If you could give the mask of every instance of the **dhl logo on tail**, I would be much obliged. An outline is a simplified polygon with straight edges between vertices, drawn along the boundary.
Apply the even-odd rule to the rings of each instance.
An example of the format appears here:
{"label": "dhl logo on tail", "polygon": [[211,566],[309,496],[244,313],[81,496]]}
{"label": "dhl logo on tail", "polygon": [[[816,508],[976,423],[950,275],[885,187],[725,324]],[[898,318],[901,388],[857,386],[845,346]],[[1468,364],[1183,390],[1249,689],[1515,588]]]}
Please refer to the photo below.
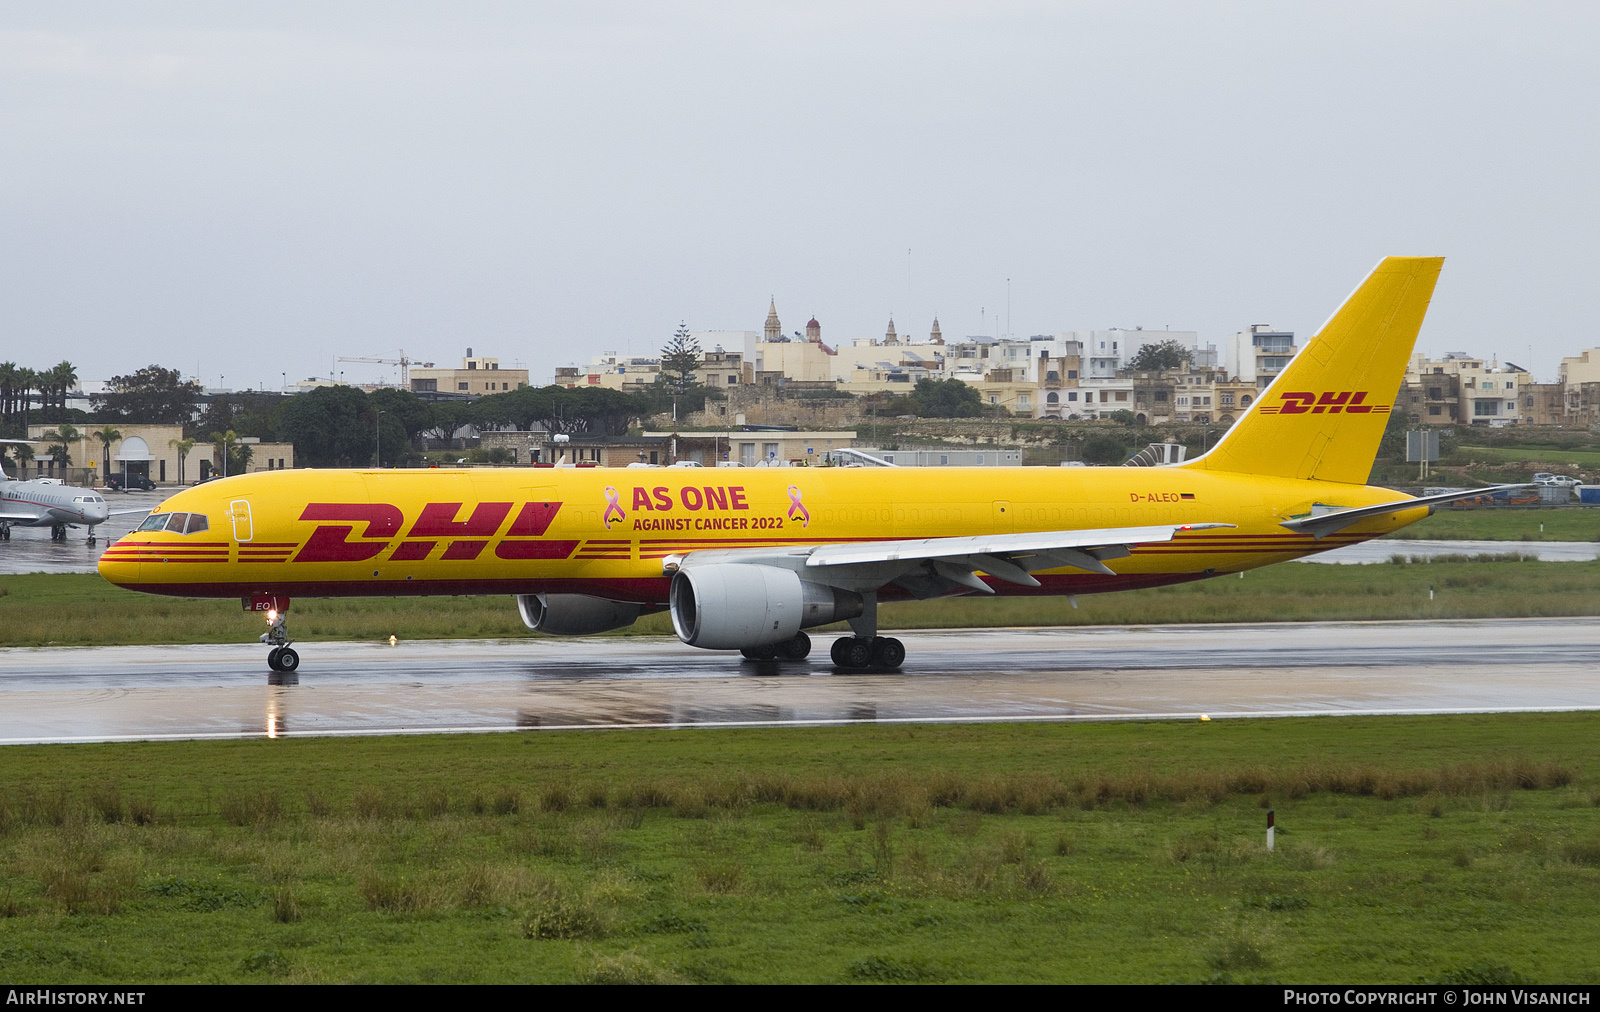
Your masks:
{"label": "dhl logo on tail", "polygon": [[1367,391],[1344,391],[1316,393],[1310,392],[1285,392],[1279,395],[1283,405],[1263,405],[1258,409],[1261,414],[1338,414],[1342,411],[1348,414],[1385,414],[1390,412],[1389,405],[1364,403],[1369,395]]}

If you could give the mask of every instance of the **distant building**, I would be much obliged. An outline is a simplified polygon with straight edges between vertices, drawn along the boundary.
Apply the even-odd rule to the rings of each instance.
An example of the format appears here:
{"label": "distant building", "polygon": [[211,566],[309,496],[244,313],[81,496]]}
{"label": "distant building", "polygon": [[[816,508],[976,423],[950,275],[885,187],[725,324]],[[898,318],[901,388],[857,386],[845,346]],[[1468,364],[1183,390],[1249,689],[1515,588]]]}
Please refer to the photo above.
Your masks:
{"label": "distant building", "polygon": [[1559,368],[1558,381],[1570,387],[1578,387],[1586,383],[1600,383],[1600,348],[1584,350],[1577,356],[1562,358]]}
{"label": "distant building", "polygon": [[1489,363],[1460,352],[1453,352],[1440,359],[1430,359],[1423,353],[1413,354],[1394,408],[1416,416],[1423,424],[1472,424],[1498,427],[1523,423],[1540,408],[1529,372],[1514,364]]}
{"label": "distant building", "polygon": [[817,464],[828,450],[853,446],[856,435],[855,431],[831,431],[747,430],[731,430],[670,433],[662,432],[645,432],[645,438],[666,437],[676,443],[676,460],[694,462],[710,467],[722,462],[738,463],[748,467],[762,463],[780,462]]}
{"label": "distant building", "polygon": [[652,384],[660,377],[660,357],[638,356],[621,356],[612,350],[593,357],[586,367],[558,367],[555,371],[554,384],[565,387],[596,386],[628,392],[635,392]]}
{"label": "distant building", "polygon": [[1258,390],[1265,389],[1289,363],[1297,352],[1293,332],[1275,330],[1265,324],[1258,324],[1229,336],[1224,343],[1224,366],[1230,376],[1253,383]]}
{"label": "distant building", "polygon": [[477,396],[510,391],[528,385],[530,375],[526,369],[501,369],[497,358],[475,356],[468,347],[460,369],[416,368],[410,370],[412,392],[425,393],[430,392],[463,394]]}
{"label": "distant building", "polygon": [[[93,433],[104,425],[90,425],[79,428],[80,437],[67,445],[71,467],[46,456],[47,445],[35,446],[36,456],[26,470],[26,477],[58,477],[68,481],[103,486],[111,475],[140,476],[158,484],[193,483],[223,472],[220,449],[210,441],[196,440],[187,454],[180,454],[178,446],[184,439],[182,425],[115,423],[114,428],[122,435],[109,444],[110,469],[106,469],[107,448]],[[250,446],[251,456],[245,472],[295,468],[293,444],[262,441],[252,437],[242,437],[237,444]],[[39,439],[47,432],[56,430],[54,425],[30,425],[27,439]],[[25,477],[20,468],[15,477]]]}
{"label": "distant building", "polygon": [[[1022,466],[1022,451],[1017,449],[957,449],[942,447],[929,449],[889,450],[860,446],[861,452],[898,467],[915,467]],[[847,465],[861,462],[861,458],[848,454],[835,454],[835,463]]]}

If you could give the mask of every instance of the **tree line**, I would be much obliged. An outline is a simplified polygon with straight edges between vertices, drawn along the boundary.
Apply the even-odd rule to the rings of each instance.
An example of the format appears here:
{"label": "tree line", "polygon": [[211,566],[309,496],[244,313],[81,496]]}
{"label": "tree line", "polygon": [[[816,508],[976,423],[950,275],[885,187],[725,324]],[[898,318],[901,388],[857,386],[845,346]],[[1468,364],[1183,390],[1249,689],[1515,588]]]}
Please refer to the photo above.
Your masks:
{"label": "tree line", "polygon": [[[29,424],[57,422],[57,430],[45,433],[46,454],[67,465],[68,447],[85,430],[99,438],[108,457],[110,443],[122,438],[116,424],[166,424],[183,426],[185,442],[215,443],[228,452],[230,474],[248,465],[251,451],[241,438],[292,443],[301,466],[390,466],[419,460],[424,438],[447,439],[465,425],[482,430],[543,428],[553,433],[621,435],[639,420],[671,409],[675,397],[681,410],[701,410],[710,391],[684,382],[682,373],[668,374],[663,381],[638,394],[597,387],[530,387],[489,395],[474,401],[425,401],[409,391],[384,388],[370,393],[353,386],[327,386],[297,395],[245,391],[204,398],[200,383],[183,380],[179,370],[153,365],[108,380],[106,392],[91,396],[91,410],[66,408],[66,393],[79,381],[74,367],[66,362],[41,373],[9,363],[0,364],[0,432],[15,439],[25,437]],[[23,446],[18,453],[25,459],[35,455]]]}

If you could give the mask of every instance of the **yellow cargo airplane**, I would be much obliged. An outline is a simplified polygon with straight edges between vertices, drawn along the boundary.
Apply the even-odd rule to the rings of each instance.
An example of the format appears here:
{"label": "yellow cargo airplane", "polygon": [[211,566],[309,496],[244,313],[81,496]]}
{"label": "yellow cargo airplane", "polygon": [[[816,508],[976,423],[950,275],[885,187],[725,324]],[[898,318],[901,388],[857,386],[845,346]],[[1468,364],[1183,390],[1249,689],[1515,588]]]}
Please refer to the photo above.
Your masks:
{"label": "yellow cargo airplane", "polygon": [[855,633],[834,643],[831,660],[844,669],[896,669],[905,657],[902,643],[876,633],[878,602],[969,594],[1073,595],[1162,586],[1239,572],[1374,538],[1415,522],[1437,504],[1485,491],[1411,498],[1365,483],[1442,264],[1442,258],[1385,259],[1211,451],[1182,465],[1141,468],[889,469],[885,468],[667,469],[292,470],[241,475],[180,492],[159,506],[139,529],[103,553],[98,569],[109,582],[141,592],[194,597],[236,597],[268,618],[269,667],[290,672],[300,663],[284,625],[292,597],[512,594],[528,627],[559,635],[587,635],[627,626],[643,614],[666,608],[683,643],[762,658],[804,659],[811,649],[805,630],[845,619]]}

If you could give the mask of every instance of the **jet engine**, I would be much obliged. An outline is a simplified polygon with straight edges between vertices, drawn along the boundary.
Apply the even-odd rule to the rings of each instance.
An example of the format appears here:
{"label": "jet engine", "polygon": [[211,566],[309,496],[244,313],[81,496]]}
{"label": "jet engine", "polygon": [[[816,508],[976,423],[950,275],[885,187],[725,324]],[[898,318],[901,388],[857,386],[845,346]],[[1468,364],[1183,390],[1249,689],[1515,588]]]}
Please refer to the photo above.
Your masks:
{"label": "jet engine", "polygon": [[723,563],[683,568],[673,578],[670,591],[670,608],[674,629],[683,643],[709,649],[741,649],[785,642],[802,629],[862,615],[864,604],[859,594],[804,581],[792,570],[763,565]]}
{"label": "jet engine", "polygon": [[632,625],[647,609],[646,605],[611,601],[587,595],[571,594],[541,594],[537,595],[518,595],[516,599],[522,621],[530,629],[560,636],[578,636],[595,634]]}

